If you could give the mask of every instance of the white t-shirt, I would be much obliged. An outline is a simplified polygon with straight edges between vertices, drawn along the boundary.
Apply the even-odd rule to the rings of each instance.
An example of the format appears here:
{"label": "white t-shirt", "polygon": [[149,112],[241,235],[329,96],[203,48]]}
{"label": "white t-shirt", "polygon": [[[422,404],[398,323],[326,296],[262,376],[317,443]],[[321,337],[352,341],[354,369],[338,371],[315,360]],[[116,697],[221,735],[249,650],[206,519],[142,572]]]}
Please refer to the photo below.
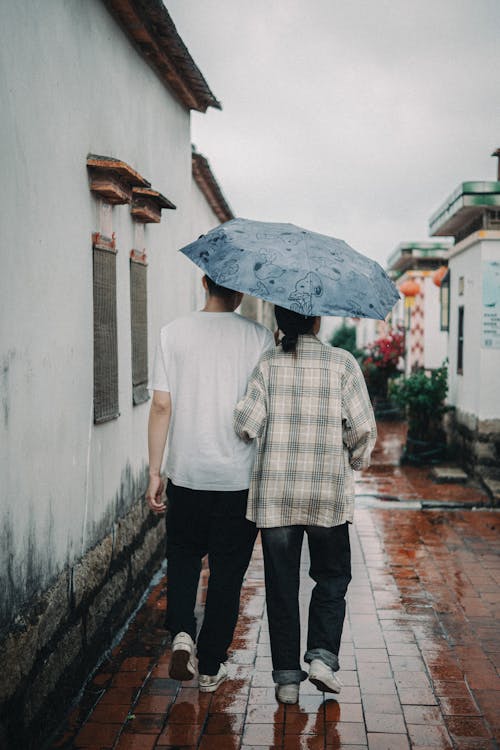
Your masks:
{"label": "white t-shirt", "polygon": [[267,328],[238,314],[230,312],[205,312],[199,311],[175,320],[161,329],[150,386],[151,390],[167,391],[171,394],[172,410],[167,447],[166,471],[174,485],[201,490],[236,491],[248,488],[254,457],[254,446],[241,440],[235,433],[233,426],[233,409],[245,393],[249,377],[263,352],[274,346],[273,336]]}

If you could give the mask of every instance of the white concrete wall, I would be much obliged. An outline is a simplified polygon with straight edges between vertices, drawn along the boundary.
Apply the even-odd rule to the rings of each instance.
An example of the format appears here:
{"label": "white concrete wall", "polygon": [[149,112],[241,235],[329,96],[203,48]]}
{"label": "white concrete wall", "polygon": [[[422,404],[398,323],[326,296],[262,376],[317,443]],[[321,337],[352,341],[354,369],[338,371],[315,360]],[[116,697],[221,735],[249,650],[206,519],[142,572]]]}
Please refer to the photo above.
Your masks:
{"label": "white concrete wall", "polygon": [[[483,420],[500,418],[500,398],[498,384],[498,374],[500,370],[500,349],[486,349],[481,346],[482,304],[482,262],[488,260],[500,260],[500,238],[494,239],[479,239],[471,243],[465,239],[455,250],[449,261],[450,273],[450,326],[448,348],[450,388],[449,402],[463,412]],[[457,374],[458,307],[464,305],[464,359],[463,374]],[[464,278],[463,295],[459,295],[459,278]]]}
{"label": "white concrete wall", "polygon": [[381,321],[363,318],[356,323],[356,344],[358,348],[362,350],[367,348],[371,344],[380,337]]}
{"label": "white concrete wall", "polygon": [[403,294],[395,305],[392,310],[392,327],[396,328],[399,326],[404,327],[405,321],[405,302],[404,297]]}
{"label": "white concrete wall", "polygon": [[[338,317],[330,317],[324,316],[321,321],[321,325],[319,335],[319,337],[323,342],[328,343],[336,330],[342,326],[343,319]],[[345,321],[348,322],[350,325],[350,321]]]}
{"label": "white concrete wall", "polygon": [[[481,380],[479,399],[480,404],[478,416],[480,420],[500,419],[500,389],[498,384],[500,369],[500,349],[489,349],[482,347],[480,364]],[[500,233],[496,232],[496,239],[484,240],[481,243],[481,247],[482,261],[495,261],[500,262]]]}
{"label": "white concrete wall", "polygon": [[[202,234],[207,232],[211,229],[220,224],[220,222],[210,207],[204,195],[193,178],[191,182],[191,196],[190,203],[191,207],[190,228],[190,238],[188,242],[196,239]],[[201,283],[203,272],[193,264],[180,254],[185,261],[194,269],[192,276],[192,289],[193,301],[195,309],[201,309],[205,303],[205,293]]]}
{"label": "white concrete wall", "polygon": [[440,289],[436,286],[432,280],[432,276],[427,276],[424,280],[424,319],[425,323],[424,330],[424,368],[429,369],[439,368],[447,358],[448,339],[447,332],[440,330]]}
{"label": "white concrete wall", "polygon": [[125,160],[179,207],[174,211],[164,211],[161,225],[147,225],[144,238],[148,261],[150,355],[161,324],[197,306],[194,266],[176,250],[212,223],[198,205],[193,219],[189,114],[166,90],[121,31],[99,0],[79,2],[21,0],[3,5],[0,32],[0,97],[2,104],[0,159],[4,176],[0,186],[2,267],[0,278],[2,313],[0,320],[1,363],[0,462],[1,489],[0,518],[0,564],[7,579],[15,582],[15,606],[43,587],[66,563],[76,559],[111,526],[130,481],[139,477],[147,464],[146,431],[148,404],[132,407],[129,278],[129,251],[136,243],[129,205],[113,208],[113,224],[118,248],[117,265],[120,418],[96,427],[93,423],[93,321],[91,233],[99,229],[97,202],[89,191],[86,162],[88,152]]}

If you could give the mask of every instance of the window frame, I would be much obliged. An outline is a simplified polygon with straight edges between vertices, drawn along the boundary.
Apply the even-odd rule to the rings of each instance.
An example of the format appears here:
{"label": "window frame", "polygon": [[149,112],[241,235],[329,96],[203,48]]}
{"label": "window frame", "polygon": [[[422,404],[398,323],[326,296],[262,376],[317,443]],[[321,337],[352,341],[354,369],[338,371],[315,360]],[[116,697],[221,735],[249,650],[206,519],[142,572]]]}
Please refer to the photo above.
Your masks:
{"label": "window frame", "polygon": [[[93,239],[92,247],[93,267],[93,360],[94,378],[93,385],[94,425],[102,424],[116,419],[120,416],[119,405],[119,374],[118,341],[117,290],[117,266],[116,262],[117,252],[114,239],[109,239],[97,233]],[[99,261],[112,261],[107,278],[97,275],[101,270]],[[111,283],[107,300],[99,295],[107,281]]]}
{"label": "window frame", "polygon": [[450,272],[448,271],[442,279],[440,287],[440,330],[448,332],[450,327]]}
{"label": "window frame", "polygon": [[[148,388],[148,325],[147,304],[148,300],[147,289],[147,265],[145,253],[140,254],[133,250],[130,254],[130,296],[131,366],[132,394],[132,402],[135,407],[150,400]],[[134,281],[142,281],[142,294],[140,300],[134,292]]]}

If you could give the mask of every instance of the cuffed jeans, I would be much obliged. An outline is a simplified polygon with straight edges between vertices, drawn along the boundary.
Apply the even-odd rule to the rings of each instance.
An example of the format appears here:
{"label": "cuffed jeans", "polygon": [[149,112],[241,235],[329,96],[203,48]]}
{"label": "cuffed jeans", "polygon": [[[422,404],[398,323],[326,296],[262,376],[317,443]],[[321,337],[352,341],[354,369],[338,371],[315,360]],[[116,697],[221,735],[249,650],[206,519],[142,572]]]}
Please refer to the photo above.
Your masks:
{"label": "cuffed jeans", "polygon": [[231,644],[238,615],[241,585],[251,556],[257,532],[256,526],[245,518],[248,490],[231,492],[217,491],[199,491],[176,486],[170,480],[167,487],[168,505],[166,520],[167,542],[167,605],[166,626],[173,638],[180,632],[186,632],[196,641],[196,621],[194,612],[202,558],[207,554],[210,573],[207,590],[204,618],[197,644],[200,674],[215,675],[218,671],[220,664],[227,659],[227,650]]}
{"label": "cuffed jeans", "polygon": [[300,626],[299,603],[300,561],[304,531],[307,533],[311,564],[309,574],[316,584],[312,592],[309,608],[307,649],[304,659],[308,664],[314,659],[320,659],[335,671],[339,669],[338,655],[345,616],[345,596],[351,577],[351,561],[348,523],[328,528],[302,525],[261,529],[265,568],[266,600],[269,625],[274,681],[279,684],[298,683],[307,676],[300,666]]}

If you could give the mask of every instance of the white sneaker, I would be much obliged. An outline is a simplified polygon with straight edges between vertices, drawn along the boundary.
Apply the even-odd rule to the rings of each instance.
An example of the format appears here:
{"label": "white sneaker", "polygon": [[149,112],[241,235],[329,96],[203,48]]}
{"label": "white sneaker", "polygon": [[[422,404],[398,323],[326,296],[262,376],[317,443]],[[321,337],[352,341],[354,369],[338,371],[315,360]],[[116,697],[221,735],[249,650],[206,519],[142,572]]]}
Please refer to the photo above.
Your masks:
{"label": "white sneaker", "polygon": [[175,637],[172,644],[172,654],[169,672],[170,678],[180,681],[190,681],[195,675],[196,671],[194,658],[195,650],[194,642],[189,634],[184,632],[180,632]]}
{"label": "white sneaker", "polygon": [[299,692],[299,684],[295,683],[289,684],[277,684],[275,687],[275,692],[277,700],[282,703],[289,704],[295,704],[298,702]]}
{"label": "white sneaker", "polygon": [[313,659],[310,664],[309,674],[308,678],[318,689],[325,692],[339,693],[342,687],[342,683],[335,675],[332,669],[319,659]]}
{"label": "white sneaker", "polygon": [[227,677],[228,673],[225,663],[221,663],[218,671],[216,675],[207,675],[199,674],[199,688],[200,692],[214,692],[219,686]]}

